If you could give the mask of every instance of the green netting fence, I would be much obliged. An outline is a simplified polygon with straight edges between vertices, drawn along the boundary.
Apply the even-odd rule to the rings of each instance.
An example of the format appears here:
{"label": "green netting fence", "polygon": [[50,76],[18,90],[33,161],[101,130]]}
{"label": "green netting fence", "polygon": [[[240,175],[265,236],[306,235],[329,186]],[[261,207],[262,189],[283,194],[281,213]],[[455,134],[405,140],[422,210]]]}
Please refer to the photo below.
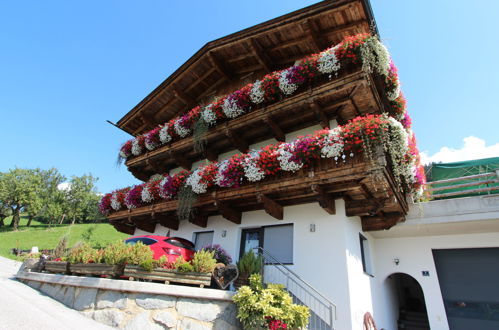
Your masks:
{"label": "green netting fence", "polygon": [[427,172],[428,188],[431,192],[433,198],[438,199],[483,195],[494,194],[499,193],[499,180],[497,171],[499,171],[499,157],[449,163],[432,164]]}

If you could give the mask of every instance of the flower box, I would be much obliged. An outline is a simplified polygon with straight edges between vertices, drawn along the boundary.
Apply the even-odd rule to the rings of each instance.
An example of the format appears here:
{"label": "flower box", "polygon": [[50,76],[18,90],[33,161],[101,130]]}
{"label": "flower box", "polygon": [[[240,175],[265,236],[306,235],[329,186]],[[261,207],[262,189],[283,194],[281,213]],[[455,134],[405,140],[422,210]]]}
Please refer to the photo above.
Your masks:
{"label": "flower box", "polygon": [[48,272],[55,273],[60,273],[65,274],[69,273],[69,263],[65,261],[46,261],[44,265],[44,270]]}
{"label": "flower box", "polygon": [[139,266],[133,266],[127,265],[124,270],[123,275],[130,280],[141,279],[148,280],[163,281],[167,284],[172,283],[177,283],[197,285],[202,288],[205,286],[209,286],[211,283],[212,273],[197,273],[191,272],[185,273],[181,273],[173,270],[161,268],[156,268],[151,271],[147,271]]}
{"label": "flower box", "polygon": [[110,265],[102,263],[86,263],[88,264],[80,263],[75,264],[70,264],[69,269],[71,273],[79,275],[79,274],[84,275],[95,275],[113,277],[120,277],[123,273],[123,265]]}

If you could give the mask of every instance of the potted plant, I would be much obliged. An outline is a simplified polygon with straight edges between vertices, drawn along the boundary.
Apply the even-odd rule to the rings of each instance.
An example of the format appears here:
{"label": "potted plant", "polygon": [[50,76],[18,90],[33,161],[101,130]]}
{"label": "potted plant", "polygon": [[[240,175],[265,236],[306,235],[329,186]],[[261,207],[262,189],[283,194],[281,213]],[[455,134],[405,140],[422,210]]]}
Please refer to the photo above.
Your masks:
{"label": "potted plant", "polygon": [[249,279],[250,275],[260,273],[262,269],[263,259],[261,256],[257,256],[252,249],[244,254],[236,264],[239,272],[238,278],[234,282],[234,286],[239,289],[241,286],[249,284]]}
{"label": "potted plant", "polygon": [[70,264],[69,269],[71,273],[79,275],[94,275],[116,277],[120,275],[120,267],[115,265],[109,265],[104,262],[104,249],[94,249],[87,243],[82,243],[71,249],[67,258]]}
{"label": "potted plant", "polygon": [[250,276],[249,286],[242,286],[237,293],[232,297],[237,307],[238,312],[237,317],[241,322],[245,329],[304,329],[307,327],[310,311],[308,307],[292,303],[292,298],[282,285],[278,284],[270,284],[263,286],[261,274],[254,274]]}
{"label": "potted plant", "polygon": [[69,264],[67,260],[67,244],[68,238],[65,236],[61,238],[53,252],[46,260],[39,258],[43,265],[43,270],[53,273],[57,273],[68,274],[69,272]]}
{"label": "potted plant", "polygon": [[214,256],[213,256],[216,260],[217,263],[221,263],[225,265],[228,265],[232,263],[232,259],[230,255],[219,245],[217,244],[212,244],[214,245],[209,245],[203,248],[206,251],[212,251],[214,252]]}
{"label": "potted plant", "polygon": [[211,273],[217,261],[213,258],[214,252],[202,251],[196,252],[192,261],[187,262],[180,256],[174,264],[168,264],[165,257],[157,261],[153,259],[152,251],[147,246],[143,246],[136,244],[132,250],[126,266],[124,270],[124,274],[129,280],[133,280],[137,278],[149,280],[163,281],[167,285],[171,282],[196,285],[203,287],[211,284]]}

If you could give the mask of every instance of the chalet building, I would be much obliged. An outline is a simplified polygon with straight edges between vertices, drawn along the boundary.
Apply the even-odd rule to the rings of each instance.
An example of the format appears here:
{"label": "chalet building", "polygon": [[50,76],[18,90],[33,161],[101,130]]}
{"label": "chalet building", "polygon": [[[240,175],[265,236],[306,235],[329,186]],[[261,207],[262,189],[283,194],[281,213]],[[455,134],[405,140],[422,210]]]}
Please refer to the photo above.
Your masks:
{"label": "chalet building", "polygon": [[[451,258],[469,258],[471,248],[499,246],[499,229],[493,221],[499,218],[497,196],[468,196],[465,202],[449,199],[415,205],[413,200],[420,195],[425,182],[403,95],[400,90],[396,69],[380,39],[368,0],[339,0],[322,2],[207,43],[118,122],[117,126],[135,137],[123,145],[120,154],[131,174],[145,183],[111,192],[103,197],[100,206],[116,229],[131,235],[152,234],[179,236],[192,240],[198,249],[210,244],[220,244],[236,261],[246,250],[255,249],[265,257],[264,277],[266,281],[284,283],[296,301],[308,305],[312,312],[309,329],[361,329],[372,314],[378,329],[417,328],[447,329],[460,315],[470,322],[497,322],[499,310],[494,310],[494,297],[483,302],[490,311],[487,320],[478,318],[451,286],[446,294],[440,273],[457,270]],[[457,256],[450,255],[448,249],[468,249]],[[480,256],[484,266],[492,250]],[[463,284],[447,274],[447,280],[459,285]],[[452,215],[455,208],[462,209],[462,216]],[[453,311],[450,304],[465,305]]]}

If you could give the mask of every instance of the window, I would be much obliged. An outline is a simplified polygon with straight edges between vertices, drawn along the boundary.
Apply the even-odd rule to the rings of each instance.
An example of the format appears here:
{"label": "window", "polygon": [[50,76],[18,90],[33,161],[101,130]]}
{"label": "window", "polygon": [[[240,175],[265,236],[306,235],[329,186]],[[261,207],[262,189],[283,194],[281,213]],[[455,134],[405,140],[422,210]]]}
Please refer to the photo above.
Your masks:
{"label": "window", "polygon": [[[269,226],[257,228],[245,229],[242,230],[240,257],[249,250],[261,247],[278,261],[284,264],[293,264],[293,227],[292,223],[287,225],[283,225]],[[272,264],[273,260],[266,260],[268,262]]]}
{"label": "window", "polygon": [[170,238],[163,240],[166,242],[172,245],[186,249],[194,251],[195,249],[195,247],[193,243],[185,239],[177,237],[170,237]]}
{"label": "window", "polygon": [[212,244],[213,242],[214,231],[209,231],[207,232],[200,232],[194,233],[195,251],[200,250],[205,247]]}
{"label": "window", "polygon": [[134,245],[138,242],[142,242],[145,245],[151,245],[157,242],[157,240],[149,238],[141,237],[137,237],[139,238],[134,238],[128,239],[124,242],[127,244]]}
{"label": "window", "polygon": [[370,257],[369,244],[367,239],[363,235],[359,233],[360,246],[361,254],[363,269],[364,272],[369,275],[372,275],[372,269]]}

